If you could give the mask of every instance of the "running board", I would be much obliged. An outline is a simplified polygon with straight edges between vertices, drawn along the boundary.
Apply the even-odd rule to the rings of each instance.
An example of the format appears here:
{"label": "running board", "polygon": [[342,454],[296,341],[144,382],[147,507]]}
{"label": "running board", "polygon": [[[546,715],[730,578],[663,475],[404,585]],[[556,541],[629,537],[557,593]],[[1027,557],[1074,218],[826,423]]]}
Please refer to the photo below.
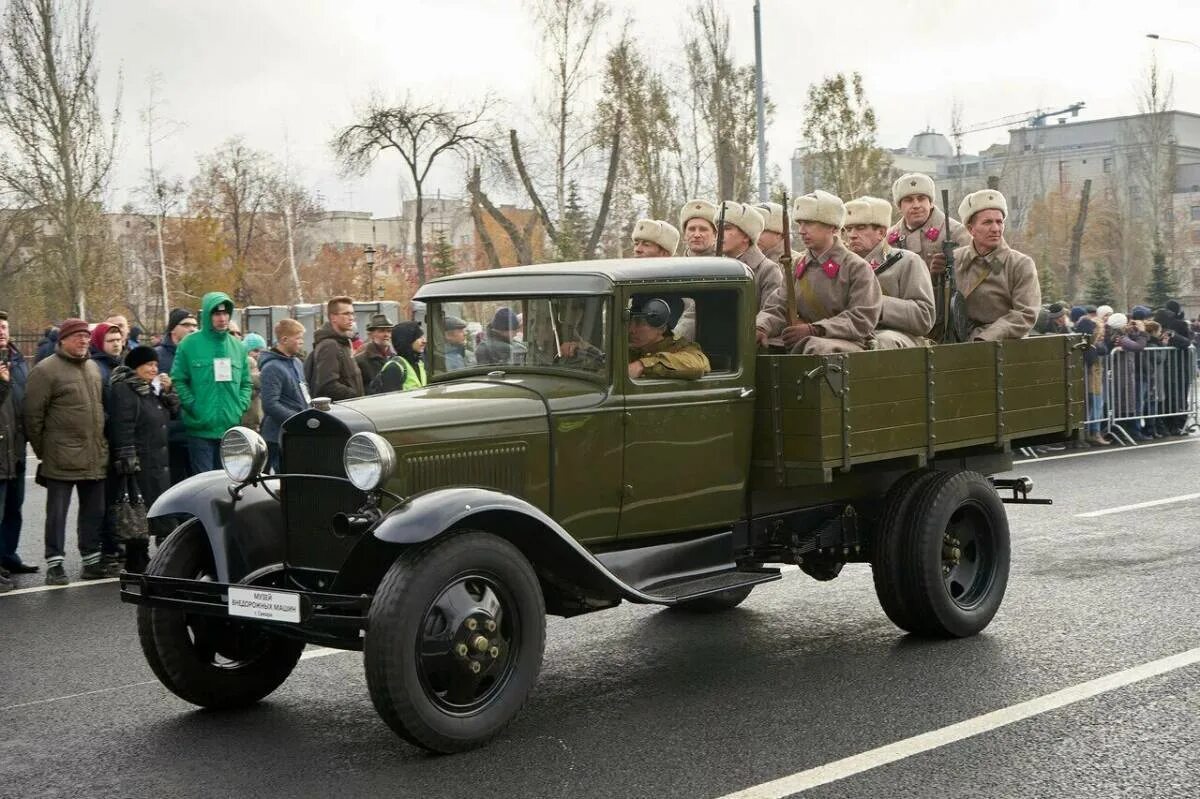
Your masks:
{"label": "running board", "polygon": [[681,579],[670,580],[650,585],[642,589],[649,599],[664,604],[673,604],[737,588],[752,586],[781,579],[780,569],[768,568],[759,569],[734,569]]}

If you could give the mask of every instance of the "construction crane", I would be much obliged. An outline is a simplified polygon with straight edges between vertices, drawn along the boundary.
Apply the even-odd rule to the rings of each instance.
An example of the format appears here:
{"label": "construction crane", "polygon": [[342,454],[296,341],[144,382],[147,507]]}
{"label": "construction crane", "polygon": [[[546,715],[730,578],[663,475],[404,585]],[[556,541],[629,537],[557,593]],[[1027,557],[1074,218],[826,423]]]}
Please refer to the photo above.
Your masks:
{"label": "construction crane", "polygon": [[956,153],[961,154],[961,137],[967,134],[1002,128],[1010,128],[1026,126],[1035,128],[1044,127],[1047,119],[1055,117],[1062,117],[1061,121],[1065,121],[1065,116],[1077,117],[1080,110],[1085,107],[1085,102],[1081,101],[1054,111],[1040,108],[1018,114],[1010,115],[962,128],[957,128],[952,131],[955,141]]}

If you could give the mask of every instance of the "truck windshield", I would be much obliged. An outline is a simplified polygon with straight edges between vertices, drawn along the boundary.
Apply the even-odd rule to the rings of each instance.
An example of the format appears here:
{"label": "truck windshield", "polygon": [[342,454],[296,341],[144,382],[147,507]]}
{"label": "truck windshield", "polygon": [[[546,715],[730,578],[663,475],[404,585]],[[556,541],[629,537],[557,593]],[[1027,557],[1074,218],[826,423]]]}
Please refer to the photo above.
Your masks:
{"label": "truck windshield", "polygon": [[539,296],[535,297],[431,301],[427,306],[426,324],[432,375],[485,366],[517,366],[561,369],[599,375],[607,371],[606,349],[609,335],[608,296],[580,297]]}

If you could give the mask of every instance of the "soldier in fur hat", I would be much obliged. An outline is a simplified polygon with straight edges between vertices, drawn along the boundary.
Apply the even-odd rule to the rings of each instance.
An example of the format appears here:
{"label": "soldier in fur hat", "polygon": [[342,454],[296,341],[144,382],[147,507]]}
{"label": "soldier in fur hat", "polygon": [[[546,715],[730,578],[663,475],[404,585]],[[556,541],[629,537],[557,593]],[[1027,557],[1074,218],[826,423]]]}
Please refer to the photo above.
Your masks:
{"label": "soldier in fur hat", "polygon": [[[777,263],[782,263],[781,259],[783,254],[783,208],[779,203],[767,202],[753,206],[762,214],[764,221],[763,230],[759,237],[758,245],[768,259]],[[793,250],[791,254],[793,263],[798,263],[802,254]]]}
{"label": "soldier in fur hat", "polygon": [[891,216],[891,205],[887,200],[871,197],[861,197],[846,204],[846,242],[850,250],[867,261],[879,282],[883,295],[880,319],[874,337],[875,348],[882,349],[921,346],[933,325],[935,312],[933,288],[929,272],[924,262],[913,252],[891,247],[885,239]]}
{"label": "soldier in fur hat", "polygon": [[636,222],[632,234],[634,258],[656,257],[668,257],[673,256],[678,246],[680,235],[677,229],[665,221],[645,219],[641,219]]}
{"label": "soldier in fur hat", "polygon": [[841,199],[819,190],[794,200],[792,218],[798,222],[800,235],[806,249],[794,272],[798,322],[792,323],[786,319],[786,310],[779,314],[770,335],[782,334],[783,343],[794,353],[823,355],[864,350],[874,332],[883,306],[880,285],[867,262],[847,249],[837,235],[845,223],[846,211]]}
{"label": "soldier in fur hat", "polygon": [[776,319],[784,315],[782,295],[782,276],[779,265],[766,257],[756,244],[764,226],[763,215],[755,208],[745,204],[728,201],[724,203],[724,219],[723,252],[725,256],[739,260],[749,268],[754,276],[759,310],[754,321],[759,344],[765,347]]}
{"label": "soldier in fur hat", "polygon": [[954,254],[956,284],[964,298],[971,328],[970,341],[986,341],[1021,338],[1028,334],[1036,321],[1041,303],[1040,284],[1033,258],[1010,248],[1004,238],[1004,225],[1008,210],[1006,200],[1000,192],[988,189],[973,193],[964,198],[959,209],[960,217],[965,220],[972,239],[971,244],[958,248]]}

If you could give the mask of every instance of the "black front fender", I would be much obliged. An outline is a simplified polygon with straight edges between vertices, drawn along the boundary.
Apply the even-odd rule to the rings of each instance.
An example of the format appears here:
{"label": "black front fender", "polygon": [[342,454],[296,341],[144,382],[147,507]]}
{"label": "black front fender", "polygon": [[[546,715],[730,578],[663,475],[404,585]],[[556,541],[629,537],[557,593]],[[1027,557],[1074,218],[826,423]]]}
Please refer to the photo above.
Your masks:
{"label": "black front fender", "polygon": [[156,500],[148,512],[150,518],[173,516],[198,519],[208,537],[219,581],[225,583],[237,582],[252,572],[263,567],[283,562],[286,552],[286,538],[281,504],[260,485],[245,486],[239,499],[234,500],[229,491],[231,483],[223,471],[211,471],[187,479],[171,487]]}
{"label": "black front fender", "polygon": [[547,583],[560,587],[569,586],[588,596],[626,599],[637,603],[661,603],[660,598],[650,596],[623,581],[598,560],[553,519],[533,505],[518,497],[491,489],[470,487],[437,489],[416,495],[396,508],[375,527],[373,534],[377,540],[396,545],[415,545],[431,540],[453,528],[477,529],[504,537],[520,549]]}

